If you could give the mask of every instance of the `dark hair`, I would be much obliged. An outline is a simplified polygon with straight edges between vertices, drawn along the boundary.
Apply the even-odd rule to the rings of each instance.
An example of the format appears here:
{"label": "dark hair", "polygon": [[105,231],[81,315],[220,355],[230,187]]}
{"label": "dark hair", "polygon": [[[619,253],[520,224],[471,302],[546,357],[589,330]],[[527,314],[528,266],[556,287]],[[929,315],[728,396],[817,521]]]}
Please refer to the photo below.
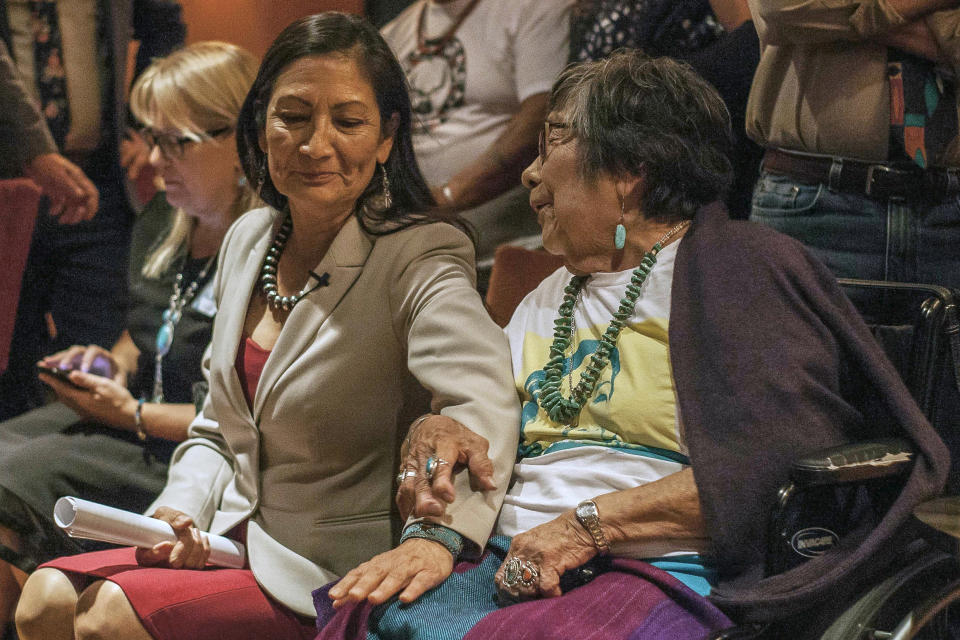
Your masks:
{"label": "dark hair", "polygon": [[551,91],[550,109],[565,112],[569,118],[570,136],[576,139],[581,173],[592,180],[599,174],[644,176],[646,189],[641,198],[641,210],[647,218],[668,222],[692,218],[698,208],[723,196],[732,181],[733,170],[728,156],[732,139],[729,112],[716,90],[684,63],[668,58],[651,58],[636,50],[620,50],[603,60],[572,65],[563,71]]}
{"label": "dark hair", "polygon": [[342,54],[355,60],[371,84],[377,101],[382,127],[386,126],[395,112],[399,119],[390,154],[383,166],[389,181],[393,204],[388,209],[382,206],[380,173],[376,172],[359,199],[355,213],[366,231],[377,234],[391,233],[416,223],[434,219],[426,212],[436,204],[416,162],[411,136],[411,110],[404,72],[387,44],[372,25],[362,17],[336,12],[326,12],[298,19],[282,31],[269,48],[239,114],[237,128],[238,151],[243,169],[250,184],[257,186],[261,199],[280,211],[287,207],[287,198],[278,192],[269,175],[266,153],[260,149],[258,140],[265,127],[266,111],[277,77],[292,63],[304,57],[331,54]]}

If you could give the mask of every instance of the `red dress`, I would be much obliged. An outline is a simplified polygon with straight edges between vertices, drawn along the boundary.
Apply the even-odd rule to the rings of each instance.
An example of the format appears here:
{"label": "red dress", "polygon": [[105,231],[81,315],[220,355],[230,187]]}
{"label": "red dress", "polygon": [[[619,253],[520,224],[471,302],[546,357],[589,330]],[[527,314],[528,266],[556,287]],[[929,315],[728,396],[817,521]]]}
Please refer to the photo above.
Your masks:
{"label": "red dress", "polygon": [[[312,639],[316,633],[314,620],[302,617],[271,598],[261,590],[249,568],[240,569],[208,568],[201,570],[170,569],[142,567],[137,564],[133,548],[121,548],[60,558],[42,565],[67,572],[107,579],[121,587],[147,631],[157,640],[259,640],[267,638],[281,640]],[[270,353],[247,337],[239,346],[236,365],[245,397],[250,407],[264,365]],[[228,535],[242,541],[245,536],[245,522]]]}

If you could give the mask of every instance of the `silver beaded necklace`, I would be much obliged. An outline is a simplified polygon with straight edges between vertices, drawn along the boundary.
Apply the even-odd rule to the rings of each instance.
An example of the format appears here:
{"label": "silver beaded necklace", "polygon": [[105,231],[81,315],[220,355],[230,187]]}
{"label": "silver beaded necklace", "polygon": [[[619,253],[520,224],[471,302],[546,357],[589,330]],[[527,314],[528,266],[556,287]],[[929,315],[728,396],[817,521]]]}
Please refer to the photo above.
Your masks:
{"label": "silver beaded necklace", "polygon": [[287,214],[276,235],[271,246],[268,251],[261,269],[261,289],[269,307],[275,310],[290,311],[302,298],[316,289],[328,285],[329,281],[329,274],[325,273],[319,276],[310,271],[310,275],[316,279],[317,283],[311,287],[308,282],[297,294],[286,296],[279,295],[277,284],[277,270],[280,258],[291,233],[293,224],[291,215]]}
{"label": "silver beaded necklace", "polygon": [[200,285],[205,279],[216,258],[215,253],[207,261],[195,279],[183,290],[182,285],[185,273],[181,270],[176,276],[173,287],[173,292],[169,300],[168,308],[162,313],[162,323],[157,333],[155,343],[156,351],[153,389],[151,402],[156,403],[163,402],[162,360],[168,354],[172,346],[176,327],[182,317],[183,309],[194,297]]}

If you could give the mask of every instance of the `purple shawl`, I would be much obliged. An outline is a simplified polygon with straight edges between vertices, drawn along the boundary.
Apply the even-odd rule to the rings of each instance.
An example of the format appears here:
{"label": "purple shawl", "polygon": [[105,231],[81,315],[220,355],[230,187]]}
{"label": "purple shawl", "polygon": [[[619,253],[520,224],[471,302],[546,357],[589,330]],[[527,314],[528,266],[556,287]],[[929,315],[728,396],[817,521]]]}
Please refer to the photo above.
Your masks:
{"label": "purple shawl", "polygon": [[[721,581],[711,596],[712,601],[737,619],[763,621],[781,618],[844,593],[900,545],[914,506],[942,489],[949,469],[949,455],[856,311],[835,282],[834,276],[792,239],[757,224],[729,220],[721,205],[703,207],[679,248],[673,280],[670,325],[670,353],[684,429],[705,518],[720,566]],[[801,455],[827,446],[893,434],[909,438],[918,449],[917,461],[899,497],[877,527],[848,537],[833,551],[779,575],[763,579],[766,527],[779,485],[787,480],[790,463]],[[846,376],[859,376],[871,385],[881,406],[869,412],[887,419],[864,421],[860,398],[843,397]]]}

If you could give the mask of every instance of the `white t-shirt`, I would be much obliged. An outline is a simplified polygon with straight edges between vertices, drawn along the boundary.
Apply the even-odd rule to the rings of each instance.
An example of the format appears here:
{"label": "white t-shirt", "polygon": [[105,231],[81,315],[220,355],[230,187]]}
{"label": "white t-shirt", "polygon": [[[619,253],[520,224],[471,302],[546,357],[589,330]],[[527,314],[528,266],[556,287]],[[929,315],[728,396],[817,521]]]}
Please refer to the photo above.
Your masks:
{"label": "white t-shirt", "polygon": [[573,0],[480,0],[439,55],[417,55],[417,35],[421,14],[424,10],[424,36],[428,43],[446,33],[471,0],[457,0],[444,4],[428,0],[418,0],[380,30],[407,73],[414,113],[414,145],[420,167],[429,185],[442,184],[480,156],[502,132],[522,101],[535,94],[548,92],[567,59],[569,35],[569,11]]}
{"label": "white t-shirt", "polygon": [[[561,267],[522,301],[505,330],[511,347],[514,376],[522,404],[520,449],[524,456],[516,465],[497,525],[497,533],[515,535],[551,520],[585,499],[642,485],[682,470],[688,461],[677,412],[675,389],[670,369],[668,327],[674,262],[679,242],[665,246],[641,288],[640,295],[591,396],[574,425],[554,423],[537,403],[559,306],[572,274]],[[597,273],[588,279],[574,308],[575,351],[566,356],[562,392],[569,397],[570,379],[575,386],[619,306],[634,272]],[[706,541],[666,540],[612,549],[615,554],[648,559],[682,553],[697,553],[706,547]]]}

